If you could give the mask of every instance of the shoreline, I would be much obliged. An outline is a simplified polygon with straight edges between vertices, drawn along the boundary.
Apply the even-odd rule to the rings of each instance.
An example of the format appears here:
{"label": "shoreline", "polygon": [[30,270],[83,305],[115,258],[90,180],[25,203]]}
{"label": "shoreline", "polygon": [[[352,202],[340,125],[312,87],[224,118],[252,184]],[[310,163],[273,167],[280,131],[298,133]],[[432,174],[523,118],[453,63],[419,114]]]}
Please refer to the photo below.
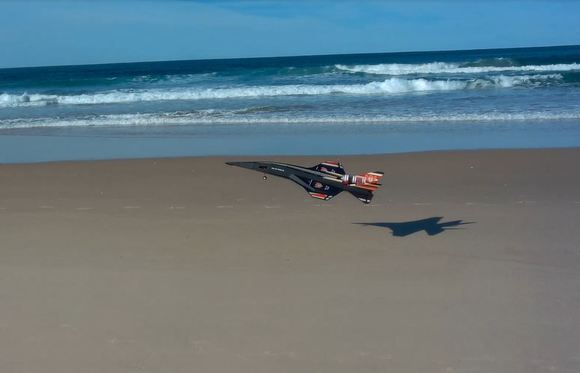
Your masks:
{"label": "shoreline", "polygon": [[230,133],[233,128],[212,128],[210,132],[205,133],[203,128],[175,128],[150,136],[145,136],[136,129],[131,129],[126,133],[93,131],[68,132],[66,136],[55,133],[41,135],[0,135],[0,164],[10,164],[81,160],[172,158],[207,156],[235,156],[244,155],[260,157],[277,155],[298,156],[309,154],[313,156],[323,156],[340,153],[345,156],[361,154],[394,154],[429,151],[450,151],[496,149],[531,149],[570,148],[579,147],[580,128],[575,121],[564,121],[512,126],[508,128],[497,127],[475,130],[468,125],[459,125],[433,129],[425,126],[419,128],[403,127],[397,129],[373,126],[345,129],[326,127],[307,128],[263,127],[237,129]]}
{"label": "shoreline", "polygon": [[573,146],[548,147],[534,148],[487,148],[465,149],[442,149],[411,151],[407,151],[392,153],[369,153],[347,154],[262,154],[258,155],[236,154],[230,155],[226,154],[208,155],[203,155],[155,157],[156,156],[133,158],[118,158],[96,159],[69,159],[52,161],[34,162],[28,162],[0,163],[0,166],[17,165],[33,165],[67,163],[113,162],[116,161],[147,161],[170,160],[176,160],[224,158],[232,159],[237,158],[243,159],[252,158],[260,159],[265,157],[276,158],[318,158],[322,159],[372,157],[387,157],[400,155],[423,154],[467,153],[488,152],[516,152],[539,151],[554,151],[563,150],[580,149],[580,146],[571,145]]}
{"label": "shoreline", "polygon": [[222,159],[263,160],[267,158],[301,159],[301,158],[325,160],[326,159],[333,159],[369,157],[386,157],[404,155],[438,154],[461,153],[476,153],[483,152],[485,153],[502,152],[555,151],[580,149],[580,146],[564,146],[560,147],[515,148],[479,148],[457,149],[442,149],[380,153],[339,154],[271,154],[249,155],[237,154],[231,155],[226,154],[208,155],[173,156],[121,158],[85,159],[56,160],[32,162],[8,162],[4,163],[0,162],[0,167],[5,166],[16,166],[20,165],[25,166],[57,164],[68,164],[91,163],[123,161],[155,161],[166,160],[183,161],[197,159]]}

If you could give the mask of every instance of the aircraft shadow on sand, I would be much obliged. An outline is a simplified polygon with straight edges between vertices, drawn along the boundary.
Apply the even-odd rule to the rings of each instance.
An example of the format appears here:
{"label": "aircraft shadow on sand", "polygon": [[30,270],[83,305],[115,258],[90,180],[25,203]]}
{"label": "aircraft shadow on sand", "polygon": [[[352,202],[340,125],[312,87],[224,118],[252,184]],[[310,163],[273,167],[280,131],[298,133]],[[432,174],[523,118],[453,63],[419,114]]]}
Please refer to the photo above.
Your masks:
{"label": "aircraft shadow on sand", "polygon": [[440,222],[444,217],[432,217],[430,218],[405,222],[388,222],[366,223],[355,223],[360,225],[381,227],[384,228],[388,228],[392,231],[392,235],[398,237],[404,237],[418,232],[425,231],[430,236],[437,235],[447,230],[451,230],[464,229],[458,227],[461,225],[472,224],[475,222],[464,222],[461,220],[457,220],[445,222]]}

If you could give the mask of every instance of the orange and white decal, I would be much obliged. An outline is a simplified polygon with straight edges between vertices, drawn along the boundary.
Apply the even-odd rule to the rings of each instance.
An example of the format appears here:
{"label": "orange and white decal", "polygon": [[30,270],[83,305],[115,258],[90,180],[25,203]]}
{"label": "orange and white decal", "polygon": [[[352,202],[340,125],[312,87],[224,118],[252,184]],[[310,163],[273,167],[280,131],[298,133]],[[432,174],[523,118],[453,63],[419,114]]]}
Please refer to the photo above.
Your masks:
{"label": "orange and white decal", "polygon": [[381,187],[380,180],[384,174],[379,172],[369,172],[362,175],[344,175],[341,180],[342,180],[343,184],[347,184],[351,186],[355,186],[366,190],[373,191],[377,190],[380,185]]}

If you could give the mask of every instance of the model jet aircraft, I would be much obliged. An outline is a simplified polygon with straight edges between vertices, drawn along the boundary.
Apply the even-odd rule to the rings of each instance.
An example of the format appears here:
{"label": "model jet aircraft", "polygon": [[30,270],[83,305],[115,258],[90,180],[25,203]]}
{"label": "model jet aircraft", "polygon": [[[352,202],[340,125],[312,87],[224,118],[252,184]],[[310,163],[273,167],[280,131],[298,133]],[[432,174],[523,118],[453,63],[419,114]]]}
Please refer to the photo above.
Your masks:
{"label": "model jet aircraft", "polygon": [[[309,168],[290,164],[265,161],[253,161],[251,162],[225,162],[229,165],[241,167],[271,175],[289,179],[304,188],[311,197],[327,201],[343,191],[347,191],[365,204],[369,204],[373,197],[373,193],[382,184],[378,183],[384,174],[381,172],[369,172],[362,175],[347,175],[339,162],[328,161]],[[263,179],[267,179],[266,174]]]}

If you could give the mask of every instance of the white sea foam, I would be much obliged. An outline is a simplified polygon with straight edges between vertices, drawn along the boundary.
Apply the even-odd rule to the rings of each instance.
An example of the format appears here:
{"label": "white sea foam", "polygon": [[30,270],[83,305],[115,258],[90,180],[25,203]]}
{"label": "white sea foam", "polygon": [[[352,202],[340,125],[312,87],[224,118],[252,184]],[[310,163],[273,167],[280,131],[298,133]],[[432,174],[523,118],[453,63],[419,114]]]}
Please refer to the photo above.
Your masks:
{"label": "white sea foam", "polygon": [[19,107],[49,105],[84,105],[111,104],[158,101],[200,100],[213,99],[246,98],[303,95],[319,95],[342,94],[358,95],[381,94],[397,94],[417,92],[442,91],[496,87],[504,88],[522,85],[536,85],[547,80],[562,79],[561,74],[551,74],[547,75],[497,76],[484,79],[456,80],[449,79],[441,80],[391,78],[381,81],[372,82],[365,84],[339,85],[292,85],[270,86],[257,86],[222,88],[211,88],[203,89],[199,88],[120,90],[110,91],[99,93],[70,95],[23,94],[19,95],[4,93],[0,95],[0,107]]}
{"label": "white sea foam", "polygon": [[537,74],[535,75],[520,75],[516,76],[500,75],[488,77],[488,79],[492,82],[493,86],[504,88],[507,88],[519,86],[539,86],[543,84],[547,81],[561,80],[564,77],[560,74]]}
{"label": "white sea foam", "polygon": [[536,65],[512,66],[465,66],[455,63],[433,62],[422,64],[386,64],[364,65],[334,65],[339,70],[354,73],[360,73],[397,76],[398,75],[427,74],[476,74],[506,72],[560,72],[580,70],[580,64],[576,63],[566,64]]}
{"label": "white sea foam", "polygon": [[362,116],[358,115],[315,116],[295,115],[290,116],[276,115],[236,115],[237,111],[201,111],[194,112],[155,113],[147,114],[115,114],[79,117],[67,119],[53,118],[17,119],[0,121],[0,129],[51,128],[114,127],[131,127],[197,125],[213,125],[217,124],[236,125],[298,124],[309,125],[340,124],[378,124],[401,123],[471,122],[500,122],[523,121],[562,120],[575,120],[580,119],[580,111],[563,113],[547,112],[501,113],[445,113],[434,115],[397,115],[393,116],[383,115]]}

